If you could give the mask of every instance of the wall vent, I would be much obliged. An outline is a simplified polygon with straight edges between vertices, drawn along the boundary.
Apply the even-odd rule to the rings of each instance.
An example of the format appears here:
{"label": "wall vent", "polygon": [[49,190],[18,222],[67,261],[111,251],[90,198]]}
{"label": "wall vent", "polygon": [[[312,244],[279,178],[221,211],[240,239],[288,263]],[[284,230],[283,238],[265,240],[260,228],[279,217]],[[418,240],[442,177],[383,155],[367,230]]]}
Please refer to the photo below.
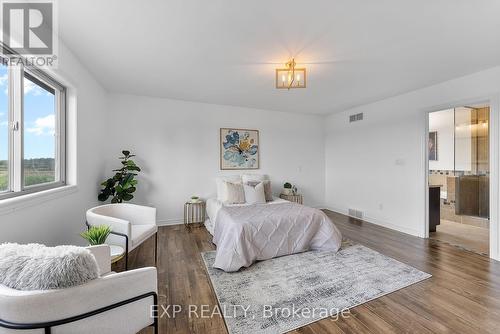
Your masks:
{"label": "wall vent", "polygon": [[350,123],[363,120],[363,113],[357,113],[359,114],[354,114],[349,116],[349,121]]}
{"label": "wall vent", "polygon": [[353,209],[348,209],[348,215],[355,218],[362,219],[363,217],[363,212],[359,210]]}

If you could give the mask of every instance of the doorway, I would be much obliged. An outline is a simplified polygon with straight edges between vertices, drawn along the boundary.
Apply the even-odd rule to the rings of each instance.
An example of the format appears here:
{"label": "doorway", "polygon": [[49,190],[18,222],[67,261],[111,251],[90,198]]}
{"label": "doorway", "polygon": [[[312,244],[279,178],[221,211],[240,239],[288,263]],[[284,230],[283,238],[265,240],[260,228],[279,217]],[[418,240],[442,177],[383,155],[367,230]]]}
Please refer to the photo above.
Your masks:
{"label": "doorway", "polygon": [[448,243],[458,247],[484,255],[489,255],[490,227],[490,106],[485,104],[463,106],[441,110],[429,113],[428,136],[428,175],[429,197],[429,238]]}

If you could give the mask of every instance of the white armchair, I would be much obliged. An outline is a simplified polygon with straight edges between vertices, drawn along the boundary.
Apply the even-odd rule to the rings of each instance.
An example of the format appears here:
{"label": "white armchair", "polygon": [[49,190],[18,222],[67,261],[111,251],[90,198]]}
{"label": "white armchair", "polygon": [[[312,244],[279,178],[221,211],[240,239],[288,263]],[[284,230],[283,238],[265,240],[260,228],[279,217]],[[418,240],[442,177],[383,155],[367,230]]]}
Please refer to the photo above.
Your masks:
{"label": "white armchair", "polygon": [[156,208],[131,204],[120,203],[118,204],[111,204],[95,207],[90,209],[86,212],[87,226],[109,225],[112,231],[107,240],[107,244],[114,244],[123,246],[125,250],[125,268],[128,269],[128,253],[137,247],[151,236],[155,235],[155,251],[154,249],[155,266],[157,262],[157,251],[158,243],[157,239]]}
{"label": "white armchair", "polygon": [[100,277],[85,284],[65,289],[47,290],[23,291],[12,289],[0,284],[0,334],[62,333],[67,334],[110,333],[129,334],[136,333],[147,326],[153,326],[156,334],[158,333],[157,311],[157,272],[155,267],[149,267],[118,273],[110,272],[111,261],[109,245],[100,245],[87,248],[95,255],[99,267]]}

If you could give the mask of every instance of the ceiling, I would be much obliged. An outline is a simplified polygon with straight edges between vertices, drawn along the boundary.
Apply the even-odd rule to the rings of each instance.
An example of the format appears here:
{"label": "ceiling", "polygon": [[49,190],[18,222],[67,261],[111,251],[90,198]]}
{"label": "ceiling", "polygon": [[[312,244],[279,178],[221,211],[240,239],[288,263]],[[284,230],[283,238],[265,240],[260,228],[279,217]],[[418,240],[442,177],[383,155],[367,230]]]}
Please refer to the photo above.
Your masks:
{"label": "ceiling", "polygon": [[[65,0],[59,2],[59,32],[64,42],[80,59],[107,90],[114,92],[294,112],[324,114],[338,112],[351,107],[375,101],[495,66],[500,64],[500,0],[436,0],[423,2],[416,0],[326,0],[322,1],[268,0],[239,1],[235,0],[146,0]],[[277,90],[274,86],[274,70],[291,57],[308,69],[307,89]]]}

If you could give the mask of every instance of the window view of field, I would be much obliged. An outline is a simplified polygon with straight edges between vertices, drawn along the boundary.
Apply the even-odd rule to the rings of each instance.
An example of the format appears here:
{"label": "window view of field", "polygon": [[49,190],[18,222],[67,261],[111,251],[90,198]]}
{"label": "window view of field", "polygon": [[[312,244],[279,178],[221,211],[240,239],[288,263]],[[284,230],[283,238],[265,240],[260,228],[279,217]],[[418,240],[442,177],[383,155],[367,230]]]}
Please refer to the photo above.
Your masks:
{"label": "window view of field", "polygon": [[[24,159],[24,185],[27,186],[55,181],[55,160],[52,158],[41,158],[37,159]],[[0,191],[5,191],[8,187],[8,161],[4,160],[0,160]]]}
{"label": "window view of field", "polygon": [[42,158],[38,159],[24,159],[24,185],[27,186],[55,181],[55,160],[52,158]]}
{"label": "window view of field", "polygon": [[0,191],[3,191],[7,189],[8,185],[8,164],[6,160],[0,160]]}
{"label": "window view of field", "polygon": [[24,135],[24,186],[40,184],[55,181],[55,149],[56,145],[55,138],[55,97],[54,93],[48,91],[26,77],[24,79],[24,126],[25,130]]}
{"label": "window view of field", "polygon": [[[25,187],[56,181],[55,165],[56,149],[56,103],[54,91],[35,80],[25,76],[24,81],[23,122],[23,151],[24,155],[23,166],[24,179],[20,180]],[[8,72],[6,67],[0,65],[0,191],[8,190],[9,182],[9,172],[8,165],[9,149],[16,150],[16,147],[9,147],[9,132],[8,93]]]}

